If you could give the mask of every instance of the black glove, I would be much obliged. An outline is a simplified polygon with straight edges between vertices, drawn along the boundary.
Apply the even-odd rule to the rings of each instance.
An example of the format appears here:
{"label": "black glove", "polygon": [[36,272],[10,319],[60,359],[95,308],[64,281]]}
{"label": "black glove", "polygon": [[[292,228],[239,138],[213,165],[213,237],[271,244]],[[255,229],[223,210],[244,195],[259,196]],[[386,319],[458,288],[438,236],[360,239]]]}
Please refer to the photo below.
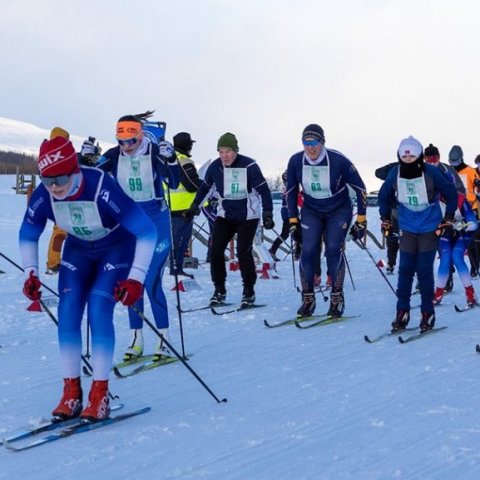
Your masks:
{"label": "black glove", "polygon": [[269,230],[274,228],[275,224],[273,220],[273,215],[271,211],[264,211],[262,216],[263,224],[264,229]]}
{"label": "black glove", "polygon": [[474,179],[474,184],[477,189],[480,189],[480,179]]}
{"label": "black glove", "polygon": [[392,235],[393,231],[393,226],[390,219],[386,218],[382,220],[381,227],[381,231],[384,237],[388,237]]}
{"label": "black glove", "polygon": [[355,240],[361,240],[365,237],[367,227],[367,223],[366,219],[364,215],[359,215],[358,214],[357,219],[353,225],[350,230],[350,233],[354,241]]}
{"label": "black glove", "polygon": [[457,232],[454,227],[454,216],[451,214],[446,214],[437,228],[435,232],[437,236],[441,237],[454,238],[457,236]]}
{"label": "black glove", "polygon": [[192,203],[191,207],[182,214],[183,217],[186,222],[192,222],[194,217],[194,216],[198,216],[200,214],[200,210],[198,206]]}
{"label": "black glove", "polygon": [[290,233],[292,237],[293,241],[294,241],[299,244],[301,244],[302,238],[301,226],[297,218],[291,218],[290,220],[289,218],[290,228]]}

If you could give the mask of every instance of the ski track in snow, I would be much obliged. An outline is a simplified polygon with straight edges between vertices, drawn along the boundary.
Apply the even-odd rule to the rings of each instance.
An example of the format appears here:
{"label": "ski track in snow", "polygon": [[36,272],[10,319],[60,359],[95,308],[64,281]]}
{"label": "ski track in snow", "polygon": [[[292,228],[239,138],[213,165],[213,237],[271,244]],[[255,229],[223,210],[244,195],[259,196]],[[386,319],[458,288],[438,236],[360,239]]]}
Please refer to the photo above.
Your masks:
{"label": "ski track in snow", "polygon": [[[437,310],[437,326],[448,325],[448,330],[402,346],[394,336],[369,346],[362,338],[366,334],[373,336],[388,329],[395,312],[395,297],[366,253],[348,243],[347,254],[356,288],[354,292],[348,275],[345,282],[346,313],[361,313],[361,317],[339,323],[303,331],[292,325],[271,330],[263,327],[263,318],[273,323],[293,316],[301,300],[293,285],[291,259],[278,264],[279,280],[257,280],[257,303],[267,303],[269,307],[222,316],[213,316],[209,310],[182,314],[186,352],[195,354],[189,363],[219,398],[227,397],[227,404],[217,404],[180,362],[122,380],[111,377],[111,392],[126,404],[126,409],[150,405],[151,412],[134,419],[20,453],[0,449],[0,480],[34,479],[83,479],[100,474],[105,479],[154,476],[161,479],[266,479],[375,480],[394,479],[477,480],[480,470],[480,428],[477,393],[480,358],[473,348],[480,343],[478,309],[459,314],[452,307],[464,301],[458,278],[447,300],[452,303]],[[22,295],[23,273],[0,257],[0,298],[3,302],[0,317],[0,355],[2,370],[0,381],[0,437],[27,425],[35,426],[48,417],[61,392],[61,378],[55,327],[47,314],[26,312],[29,303]],[[20,264],[17,243],[18,229],[25,207],[25,198],[9,191],[14,179],[0,176],[0,197],[2,201],[0,251]],[[182,309],[206,304],[212,291],[207,265],[193,272],[204,289],[181,294]],[[120,358],[130,338],[126,309],[118,306],[115,315],[117,341],[116,358]],[[164,279],[169,302],[174,346],[182,351],[171,276]],[[235,304],[241,297],[240,272],[228,272],[227,300]],[[47,226],[41,242],[40,257],[42,274],[51,225]],[[379,235],[376,208],[368,211],[370,229]],[[154,347],[157,338],[145,326],[146,354]],[[387,256],[372,244],[368,245],[376,260]],[[317,312],[325,312],[329,306],[318,297]],[[194,253],[204,260],[204,249],[194,242]],[[55,278],[42,276],[41,280],[55,289]],[[420,313],[416,308],[410,321],[416,326]],[[276,230],[280,229],[279,208],[276,204]],[[83,379],[84,390],[88,391],[90,379]],[[387,277],[395,284],[397,275]]]}

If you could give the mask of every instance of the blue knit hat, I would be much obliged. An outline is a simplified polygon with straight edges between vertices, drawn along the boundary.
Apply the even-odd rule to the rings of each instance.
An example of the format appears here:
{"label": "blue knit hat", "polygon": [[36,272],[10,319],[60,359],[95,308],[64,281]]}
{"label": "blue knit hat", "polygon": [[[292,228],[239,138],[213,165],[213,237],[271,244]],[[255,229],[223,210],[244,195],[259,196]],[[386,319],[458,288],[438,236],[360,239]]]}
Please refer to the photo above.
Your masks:
{"label": "blue knit hat", "polygon": [[450,165],[455,167],[463,163],[463,152],[461,147],[457,145],[453,145],[451,149],[448,156]]}

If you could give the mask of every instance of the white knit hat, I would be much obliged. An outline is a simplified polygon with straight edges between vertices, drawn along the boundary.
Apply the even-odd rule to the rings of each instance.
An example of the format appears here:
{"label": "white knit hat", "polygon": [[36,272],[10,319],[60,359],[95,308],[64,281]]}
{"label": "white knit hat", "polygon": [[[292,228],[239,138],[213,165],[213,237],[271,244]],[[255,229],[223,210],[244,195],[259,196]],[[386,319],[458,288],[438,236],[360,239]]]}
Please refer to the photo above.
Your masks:
{"label": "white knit hat", "polygon": [[423,148],[420,142],[412,136],[410,136],[402,140],[398,148],[398,155],[400,158],[407,155],[411,155],[417,157],[419,157],[423,152]]}

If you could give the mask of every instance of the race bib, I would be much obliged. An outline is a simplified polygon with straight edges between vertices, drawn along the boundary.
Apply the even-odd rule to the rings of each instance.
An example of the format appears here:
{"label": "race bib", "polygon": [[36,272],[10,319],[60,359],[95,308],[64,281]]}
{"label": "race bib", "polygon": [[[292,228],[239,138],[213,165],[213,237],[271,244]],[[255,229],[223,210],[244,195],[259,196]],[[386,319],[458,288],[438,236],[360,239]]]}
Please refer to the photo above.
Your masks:
{"label": "race bib", "polygon": [[428,197],[424,176],[420,177],[412,179],[406,179],[398,177],[397,181],[398,189],[398,201],[411,211],[423,211],[429,206]]}
{"label": "race bib", "polygon": [[247,198],[248,194],[247,183],[247,168],[224,168],[224,198],[231,200],[238,200]]}

